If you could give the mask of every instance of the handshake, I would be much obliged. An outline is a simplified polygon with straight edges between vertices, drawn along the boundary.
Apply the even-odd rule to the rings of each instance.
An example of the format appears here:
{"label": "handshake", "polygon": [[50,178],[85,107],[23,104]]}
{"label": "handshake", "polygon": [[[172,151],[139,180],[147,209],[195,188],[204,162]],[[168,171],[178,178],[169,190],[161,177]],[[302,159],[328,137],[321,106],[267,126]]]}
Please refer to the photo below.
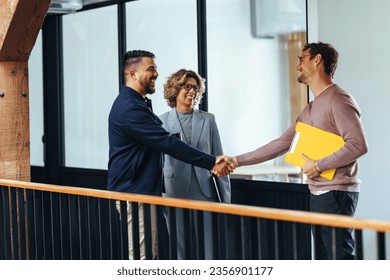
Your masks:
{"label": "handshake", "polygon": [[238,165],[237,161],[235,157],[230,157],[225,155],[221,155],[216,157],[216,162],[211,171],[214,175],[219,176],[226,176],[233,172],[234,170]]}

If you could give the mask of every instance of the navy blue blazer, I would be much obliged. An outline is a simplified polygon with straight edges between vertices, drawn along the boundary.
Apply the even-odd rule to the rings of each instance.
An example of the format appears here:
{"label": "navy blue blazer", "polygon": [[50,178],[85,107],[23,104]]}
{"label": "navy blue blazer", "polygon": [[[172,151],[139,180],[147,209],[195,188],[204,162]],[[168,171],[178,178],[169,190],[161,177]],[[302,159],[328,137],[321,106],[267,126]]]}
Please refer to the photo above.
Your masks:
{"label": "navy blue blazer", "polygon": [[186,144],[175,137],[170,135],[162,126],[162,122],[148,107],[143,97],[133,89],[123,85],[119,94],[113,104],[109,116],[109,151],[108,174],[108,190],[133,193],[155,195],[161,195],[163,187],[163,154],[167,154],[175,158],[206,169],[211,170],[215,163],[215,156],[204,153]]}

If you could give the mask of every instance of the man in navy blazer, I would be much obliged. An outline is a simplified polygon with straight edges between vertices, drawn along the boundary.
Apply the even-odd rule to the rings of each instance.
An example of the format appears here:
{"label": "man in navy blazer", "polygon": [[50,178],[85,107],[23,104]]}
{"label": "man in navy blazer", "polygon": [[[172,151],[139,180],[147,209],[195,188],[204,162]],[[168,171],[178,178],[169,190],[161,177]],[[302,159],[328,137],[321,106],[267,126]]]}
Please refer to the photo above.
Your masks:
{"label": "man in navy blazer", "polygon": [[[218,161],[216,157],[202,152],[186,144],[168,133],[162,126],[162,122],[152,111],[148,104],[147,94],[155,93],[155,82],[158,76],[157,68],[154,59],[154,54],[147,51],[129,51],[123,56],[123,67],[126,84],[121,89],[119,94],[113,104],[109,116],[109,151],[108,174],[108,190],[162,196],[163,182],[163,153],[183,161],[210,170],[220,175],[227,175],[234,169],[224,161]],[[133,256],[131,234],[131,227],[129,227],[129,258]],[[142,215],[140,211],[140,227],[143,226]],[[131,225],[131,213],[127,222]],[[141,258],[145,257],[141,247]],[[142,232],[139,240],[143,242]],[[139,210],[143,210],[142,205]]]}

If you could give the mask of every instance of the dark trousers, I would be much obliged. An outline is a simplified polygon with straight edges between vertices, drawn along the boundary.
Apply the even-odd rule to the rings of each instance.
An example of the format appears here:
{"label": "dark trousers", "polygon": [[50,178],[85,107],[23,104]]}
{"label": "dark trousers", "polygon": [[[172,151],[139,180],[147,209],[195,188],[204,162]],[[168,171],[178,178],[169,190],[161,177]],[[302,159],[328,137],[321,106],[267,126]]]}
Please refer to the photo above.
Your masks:
{"label": "dark trousers", "polygon": [[[339,260],[344,259],[355,259],[355,243],[353,235],[353,229],[349,228],[336,228],[325,226],[313,225],[312,229],[314,241],[314,249],[315,259],[325,260],[328,259],[335,259]],[[358,200],[359,194],[358,192],[331,191],[321,195],[315,195],[311,194],[310,199],[310,209],[312,212],[316,212],[332,214],[338,214],[352,216],[354,215]]]}

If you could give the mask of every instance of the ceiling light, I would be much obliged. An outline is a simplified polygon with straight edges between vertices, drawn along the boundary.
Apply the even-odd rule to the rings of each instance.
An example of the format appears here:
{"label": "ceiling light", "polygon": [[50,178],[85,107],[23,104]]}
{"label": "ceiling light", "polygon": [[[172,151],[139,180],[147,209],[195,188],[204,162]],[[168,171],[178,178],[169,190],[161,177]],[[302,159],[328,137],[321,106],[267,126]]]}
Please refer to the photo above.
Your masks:
{"label": "ceiling light", "polygon": [[82,8],[83,7],[82,0],[51,0],[51,2],[49,8],[48,13],[57,14],[62,14],[73,13]]}

